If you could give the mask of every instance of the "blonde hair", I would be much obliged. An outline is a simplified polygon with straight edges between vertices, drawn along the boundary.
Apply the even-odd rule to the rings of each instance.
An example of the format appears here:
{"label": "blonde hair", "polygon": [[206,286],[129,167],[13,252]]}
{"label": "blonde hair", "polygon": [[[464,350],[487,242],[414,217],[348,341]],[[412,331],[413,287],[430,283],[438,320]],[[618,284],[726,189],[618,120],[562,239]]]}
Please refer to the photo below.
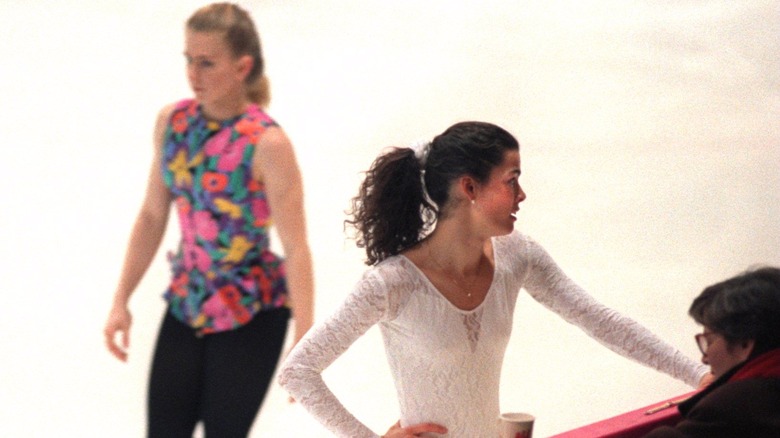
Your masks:
{"label": "blonde hair", "polygon": [[247,12],[237,5],[230,3],[213,3],[197,10],[186,22],[186,27],[192,31],[203,32],[220,32],[224,34],[225,40],[233,53],[237,57],[249,55],[253,58],[253,66],[246,78],[248,99],[262,107],[267,107],[270,101],[270,87],[268,79],[264,72],[264,65],[259,36],[252,20]]}

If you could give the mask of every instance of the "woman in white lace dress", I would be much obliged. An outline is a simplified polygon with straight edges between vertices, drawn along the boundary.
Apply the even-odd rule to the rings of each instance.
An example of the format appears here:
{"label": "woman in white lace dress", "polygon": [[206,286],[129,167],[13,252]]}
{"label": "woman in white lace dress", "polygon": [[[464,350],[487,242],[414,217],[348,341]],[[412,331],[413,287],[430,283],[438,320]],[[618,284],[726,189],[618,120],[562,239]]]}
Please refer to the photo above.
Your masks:
{"label": "woman in white lace dress", "polygon": [[347,221],[357,229],[358,245],[366,248],[368,269],[347,299],[332,316],[313,328],[289,355],[280,372],[280,383],[316,418],[339,437],[375,437],[379,436],[347,411],[324,383],[320,374],[374,324],[379,324],[398,397],[402,417],[383,437],[440,436],[471,438],[497,436],[497,417],[499,413],[499,382],[504,355],[511,330],[515,303],[520,289],[616,352],[695,386],[706,378],[707,368],[694,362],[632,320],[600,304],[567,277],[538,243],[513,229],[519,205],[526,197],[518,182],[521,171],[518,141],[503,128],[483,122],[465,122],[454,125],[415,152],[412,148],[395,148],[380,156],[371,167],[353,203],[352,219]]}

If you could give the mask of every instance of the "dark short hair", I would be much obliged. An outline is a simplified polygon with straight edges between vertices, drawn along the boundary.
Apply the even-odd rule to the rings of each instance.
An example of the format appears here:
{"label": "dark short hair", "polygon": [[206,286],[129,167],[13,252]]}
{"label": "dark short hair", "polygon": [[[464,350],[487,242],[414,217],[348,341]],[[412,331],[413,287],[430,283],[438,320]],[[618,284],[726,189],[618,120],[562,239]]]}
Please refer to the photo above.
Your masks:
{"label": "dark short hair", "polygon": [[698,323],[721,335],[730,343],[747,340],[754,340],[755,344],[752,356],[780,347],[780,269],[773,267],[762,267],[741,274],[705,288],[693,302],[688,313]]}

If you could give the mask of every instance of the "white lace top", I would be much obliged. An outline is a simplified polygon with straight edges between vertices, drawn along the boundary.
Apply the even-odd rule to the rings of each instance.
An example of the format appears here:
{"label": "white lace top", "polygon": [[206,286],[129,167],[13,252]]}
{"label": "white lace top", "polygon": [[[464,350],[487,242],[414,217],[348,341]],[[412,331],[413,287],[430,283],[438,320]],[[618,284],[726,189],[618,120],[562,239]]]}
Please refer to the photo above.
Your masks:
{"label": "white lace top", "polygon": [[504,354],[511,332],[514,309],[519,290],[523,288],[535,299],[614,351],[695,386],[707,371],[705,366],[697,364],[632,320],[600,304],[568,278],[539,244],[518,232],[493,239],[495,267],[493,281],[483,302],[470,312],[457,308],[444,298],[414,264],[403,256],[390,257],[367,271],[346,300],[333,315],[313,328],[291,352],[280,371],[279,381],[301,405],[338,436],[353,438],[378,436],[348,412],[324,383],[320,373],[374,324],[379,324],[399,401],[402,426],[426,422],[442,424],[449,429],[448,437],[497,437],[497,417],[499,413],[499,382]]}

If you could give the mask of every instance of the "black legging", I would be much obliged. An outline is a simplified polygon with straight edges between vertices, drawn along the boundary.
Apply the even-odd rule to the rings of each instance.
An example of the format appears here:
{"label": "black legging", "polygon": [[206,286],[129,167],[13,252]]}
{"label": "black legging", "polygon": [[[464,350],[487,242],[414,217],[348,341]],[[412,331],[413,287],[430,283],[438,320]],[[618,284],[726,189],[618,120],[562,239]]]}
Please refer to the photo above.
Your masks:
{"label": "black legging", "polygon": [[284,342],[290,311],[285,308],[259,312],[247,325],[234,330],[197,337],[194,331],[167,312],[162,324],[154,354],[149,384],[148,403],[148,438],[191,438],[196,424],[202,420],[207,438],[246,438],[263,401],[276,367]]}

